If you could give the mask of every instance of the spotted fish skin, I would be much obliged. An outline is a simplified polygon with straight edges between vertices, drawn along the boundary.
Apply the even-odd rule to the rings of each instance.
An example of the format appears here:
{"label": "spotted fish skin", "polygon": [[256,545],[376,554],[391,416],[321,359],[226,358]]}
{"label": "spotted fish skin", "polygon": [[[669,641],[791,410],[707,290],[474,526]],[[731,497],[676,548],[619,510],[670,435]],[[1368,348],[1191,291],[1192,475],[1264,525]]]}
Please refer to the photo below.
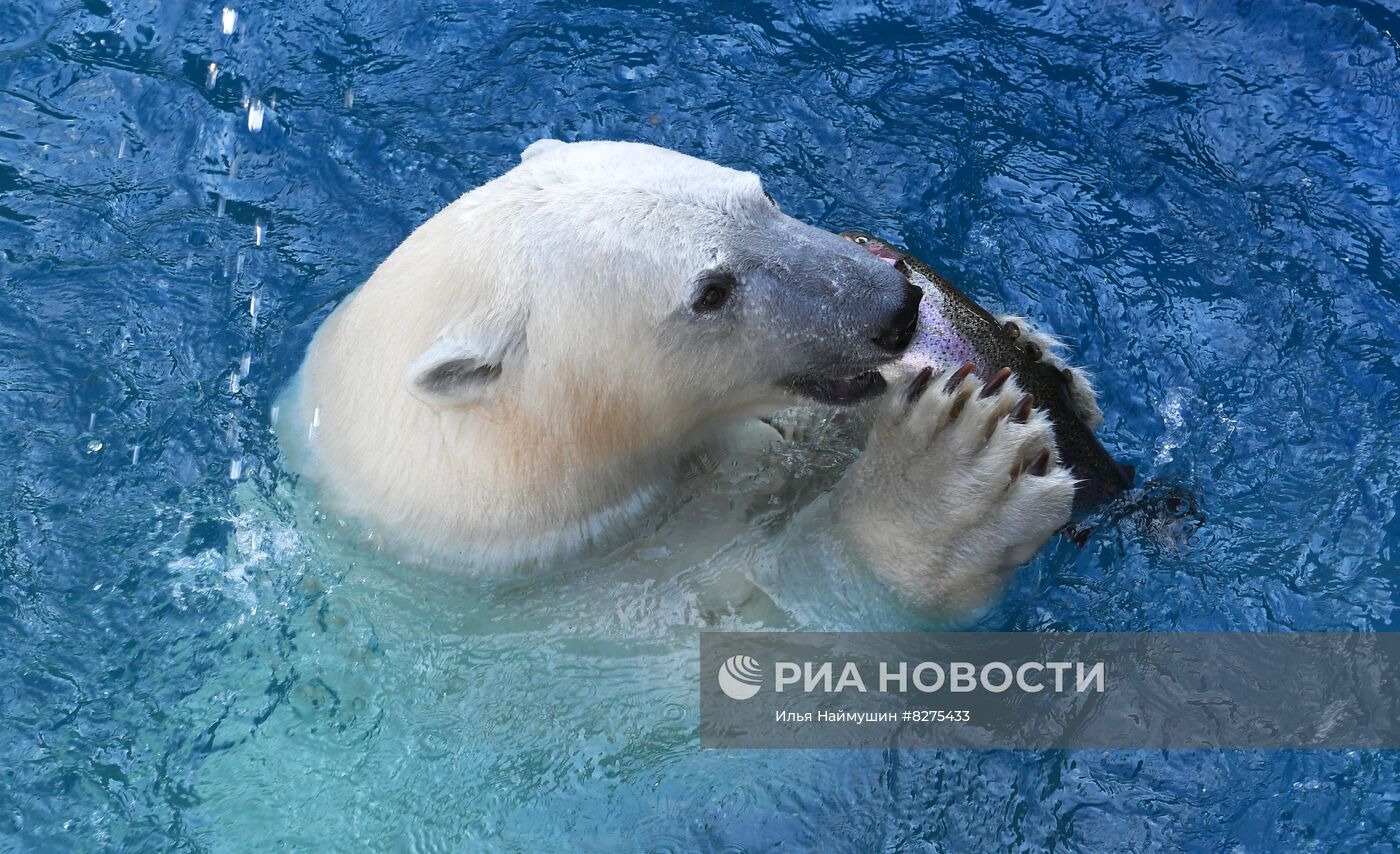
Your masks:
{"label": "spotted fish skin", "polygon": [[1046,412],[1052,424],[1061,461],[1076,477],[1075,508],[1078,512],[1106,502],[1133,485],[1132,468],[1116,461],[1074,411],[1068,381],[1060,370],[1044,361],[1040,353],[1019,343],[997,319],[950,282],[903,249],[862,231],[846,231],[841,234],[905,273],[911,283],[924,290],[918,331],[904,358],[945,371],[970,362],[985,382],[1003,368],[1010,368],[1019,388],[1035,396],[1036,406]]}
{"label": "spotted fish skin", "polygon": [[969,341],[961,335],[951,319],[947,298],[935,283],[913,270],[905,270],[910,282],[924,290],[919,313],[919,324],[914,337],[901,360],[916,366],[930,365],[938,371],[955,369],[969,362],[976,366],[977,373],[985,379],[997,371]]}

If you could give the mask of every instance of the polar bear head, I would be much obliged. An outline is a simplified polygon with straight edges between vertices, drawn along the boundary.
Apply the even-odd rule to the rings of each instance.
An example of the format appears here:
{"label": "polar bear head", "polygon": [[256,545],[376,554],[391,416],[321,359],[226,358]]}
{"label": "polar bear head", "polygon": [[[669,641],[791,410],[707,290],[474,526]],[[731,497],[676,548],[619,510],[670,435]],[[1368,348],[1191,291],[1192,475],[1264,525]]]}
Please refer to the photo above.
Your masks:
{"label": "polar bear head", "polygon": [[527,147],[517,168],[466,196],[456,213],[465,245],[453,247],[459,263],[475,274],[452,298],[451,316],[409,368],[404,381],[415,396],[433,406],[481,405],[512,391],[554,407],[557,395],[527,390],[565,387],[634,407],[651,403],[672,420],[719,415],[791,402],[794,396],[845,404],[879,393],[884,383],[874,369],[903,350],[914,327],[918,293],[899,274],[850,243],[784,215],[756,176],[641,143],[542,141]]}
{"label": "polar bear head", "polygon": [[878,394],[885,384],[875,369],[907,347],[915,326],[919,291],[861,247],[784,215],[755,176],[648,145],[612,142],[563,143],[549,140],[530,145],[514,169],[463,196],[415,231],[321,327],[286,401],[287,423],[279,426],[294,466],[315,476],[334,505],[427,554],[555,555],[596,537],[659,482],[663,472],[716,423],[806,400],[847,404]]}

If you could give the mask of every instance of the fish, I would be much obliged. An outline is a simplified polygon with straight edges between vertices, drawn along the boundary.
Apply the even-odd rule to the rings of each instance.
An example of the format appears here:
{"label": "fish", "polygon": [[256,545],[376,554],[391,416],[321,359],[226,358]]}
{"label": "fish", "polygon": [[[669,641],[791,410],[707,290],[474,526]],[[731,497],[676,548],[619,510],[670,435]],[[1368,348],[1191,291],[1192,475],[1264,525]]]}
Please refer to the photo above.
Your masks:
{"label": "fish", "polygon": [[840,234],[905,273],[911,284],[923,290],[916,335],[906,351],[904,360],[948,371],[970,362],[983,381],[989,381],[1007,367],[1020,388],[1034,396],[1035,406],[1045,412],[1051,422],[1060,459],[1076,478],[1074,509],[1078,514],[1110,501],[1134,485],[1134,467],[1116,460],[1078,415],[1072,403],[1069,372],[1043,360],[1037,345],[1019,338],[1019,330],[1004,325],[952,283],[904,249],[863,231],[851,230]]}

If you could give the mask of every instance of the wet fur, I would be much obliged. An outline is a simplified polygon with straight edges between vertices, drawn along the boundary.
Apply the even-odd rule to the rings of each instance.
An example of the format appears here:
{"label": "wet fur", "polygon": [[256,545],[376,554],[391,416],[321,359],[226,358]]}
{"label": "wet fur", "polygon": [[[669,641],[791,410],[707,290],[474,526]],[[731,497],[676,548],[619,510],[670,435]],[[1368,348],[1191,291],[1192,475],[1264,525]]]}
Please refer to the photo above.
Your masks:
{"label": "wet fur", "polygon": [[[775,380],[802,365],[800,351],[764,349],[762,341],[709,344],[684,312],[686,284],[732,236],[751,233],[776,216],[756,177],[645,146],[548,143],[526,149],[524,166],[464,196],[415,231],[319,329],[301,370],[279,403],[278,431],[293,467],[307,476],[332,512],[361,521],[374,539],[405,559],[483,576],[557,567],[564,558],[624,544],[651,507],[673,491],[688,455],[738,425],[799,401]],[[1068,517],[1071,484],[1063,468],[1031,471],[1037,453],[1053,449],[1053,437],[1039,412],[1020,423],[1010,419],[1019,395],[1012,383],[985,400],[974,377],[946,392],[936,381],[912,402],[904,385],[877,401],[869,446],[831,496],[834,522],[806,537],[793,519],[795,539],[841,531],[854,565],[838,572],[872,571],[915,607],[965,618],[993,600],[1011,568],[1029,558]],[[837,257],[853,271],[889,269],[830,234]],[[742,581],[721,602],[765,601]],[[1084,382],[1084,406],[1098,417],[1091,390]],[[792,367],[766,362],[796,357]],[[748,569],[723,576],[746,580]]]}

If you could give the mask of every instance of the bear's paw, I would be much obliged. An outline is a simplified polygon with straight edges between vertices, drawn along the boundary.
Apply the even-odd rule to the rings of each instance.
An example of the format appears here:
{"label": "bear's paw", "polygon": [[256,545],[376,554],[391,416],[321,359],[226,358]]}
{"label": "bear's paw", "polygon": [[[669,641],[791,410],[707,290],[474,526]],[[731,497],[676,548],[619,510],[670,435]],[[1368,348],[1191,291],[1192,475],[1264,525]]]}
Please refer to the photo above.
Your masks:
{"label": "bear's paw", "polygon": [[1060,465],[1050,421],[1017,386],[1007,370],[985,384],[966,366],[936,375],[926,368],[889,393],[880,405],[866,451],[853,465],[834,495],[840,523],[865,563],[914,606],[962,621],[982,611],[997,596],[1012,568],[1029,560],[1070,517],[1075,479]]}

